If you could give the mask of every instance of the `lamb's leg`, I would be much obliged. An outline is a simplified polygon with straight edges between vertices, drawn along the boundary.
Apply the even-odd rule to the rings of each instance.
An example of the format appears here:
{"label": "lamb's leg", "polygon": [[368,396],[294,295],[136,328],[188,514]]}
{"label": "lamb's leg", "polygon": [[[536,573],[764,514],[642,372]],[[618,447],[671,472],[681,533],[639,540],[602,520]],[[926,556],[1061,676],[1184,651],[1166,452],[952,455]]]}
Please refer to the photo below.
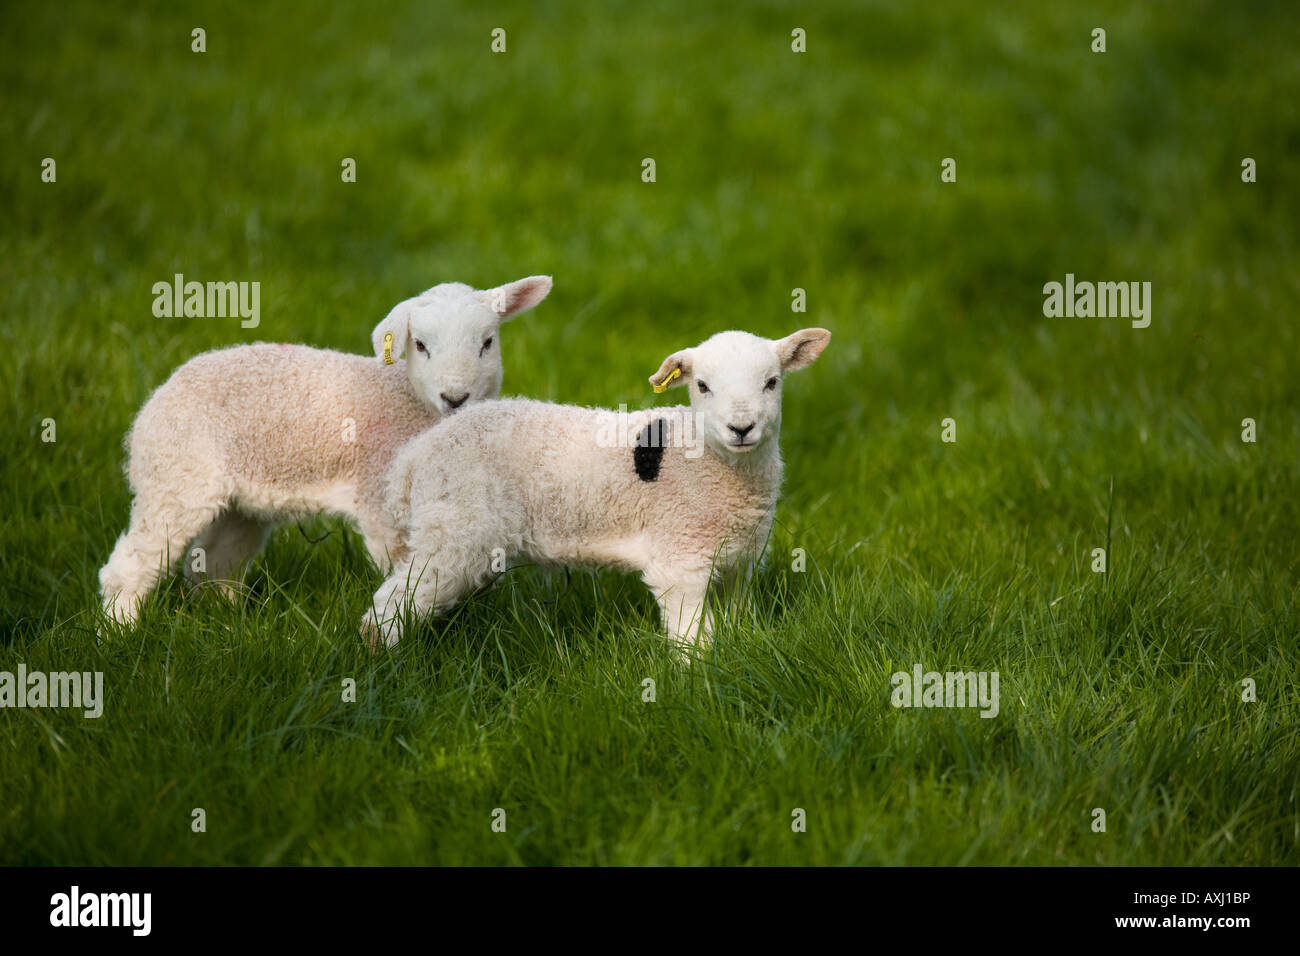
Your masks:
{"label": "lamb's leg", "polygon": [[413,472],[408,462],[399,462],[388,481],[366,483],[360,490],[357,505],[357,522],[369,555],[381,572],[386,573],[405,562],[412,552],[406,541],[406,527],[410,519],[410,490],[413,479]]}
{"label": "lamb's leg", "polygon": [[689,650],[694,647],[704,651],[711,641],[711,623],[707,618],[705,603],[710,576],[707,571],[701,574],[680,574],[672,578],[646,575],[642,578],[654,594],[659,605],[662,624],[670,639],[674,641],[683,657],[689,660]]}
{"label": "lamb's leg", "polygon": [[391,573],[374,595],[371,609],[362,620],[360,630],[363,640],[372,652],[377,652],[385,646],[393,646],[400,640],[403,630],[403,616],[410,597],[411,588],[415,583],[410,562],[403,562],[394,566]]}
{"label": "lamb's leg", "polygon": [[[247,565],[264,546],[271,531],[271,525],[233,510],[228,510],[220,515],[194,541],[185,557],[184,566],[188,579],[200,583],[211,582],[226,598],[235,599],[237,586]],[[196,549],[202,549],[202,570],[196,570],[199,556],[195,554]]]}
{"label": "lamb's leg", "polygon": [[165,571],[182,555],[187,544],[212,523],[225,506],[224,501],[196,496],[185,501],[137,497],[132,504],[130,526],[119,538],[109,559],[99,574],[104,609],[109,616],[123,626],[130,626],[137,620],[140,605]]}
{"label": "lamb's leg", "polygon": [[[361,624],[361,634],[372,651],[395,646],[403,635],[406,612],[408,608],[416,619],[441,615],[456,605],[470,592],[490,578],[489,558],[463,566],[459,562],[436,565],[433,560],[418,556],[400,563],[375,594],[371,610]],[[480,563],[484,571],[479,572]]]}
{"label": "lamb's leg", "polygon": [[359,529],[370,557],[380,571],[386,573],[405,562],[409,554],[399,531],[392,523],[377,515],[362,511],[358,518]]}

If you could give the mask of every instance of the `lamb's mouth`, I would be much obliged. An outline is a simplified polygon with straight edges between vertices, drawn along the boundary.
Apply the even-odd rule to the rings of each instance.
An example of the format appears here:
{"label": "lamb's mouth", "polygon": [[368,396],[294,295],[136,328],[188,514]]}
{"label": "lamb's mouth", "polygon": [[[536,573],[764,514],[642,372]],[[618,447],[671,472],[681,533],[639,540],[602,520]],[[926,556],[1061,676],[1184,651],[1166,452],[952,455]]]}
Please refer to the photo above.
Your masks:
{"label": "lamb's mouth", "polygon": [[730,448],[741,451],[747,451],[757,446],[758,442],[756,441],[743,442],[745,441],[731,442],[727,443]]}

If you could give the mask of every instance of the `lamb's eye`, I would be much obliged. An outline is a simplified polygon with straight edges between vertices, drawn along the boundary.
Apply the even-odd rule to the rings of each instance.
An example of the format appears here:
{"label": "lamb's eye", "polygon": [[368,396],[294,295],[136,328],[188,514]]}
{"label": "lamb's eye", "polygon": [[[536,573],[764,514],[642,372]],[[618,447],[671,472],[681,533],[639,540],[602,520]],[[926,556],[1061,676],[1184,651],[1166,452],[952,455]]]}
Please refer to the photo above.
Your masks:
{"label": "lamb's eye", "polygon": [[706,383],[702,381],[697,381],[698,391],[702,394],[706,394],[710,393],[710,390]]}
{"label": "lamb's eye", "polygon": [[480,354],[485,353],[492,345],[494,340],[493,337],[489,337],[484,340],[481,350]]}
{"label": "lamb's eye", "polygon": [[416,340],[415,344],[416,348],[419,353],[427,355],[427,351],[426,347],[422,341]]}
{"label": "lamb's eye", "polygon": [[774,390],[778,383],[778,378],[774,376],[768,379],[765,385],[765,389],[769,391]]}

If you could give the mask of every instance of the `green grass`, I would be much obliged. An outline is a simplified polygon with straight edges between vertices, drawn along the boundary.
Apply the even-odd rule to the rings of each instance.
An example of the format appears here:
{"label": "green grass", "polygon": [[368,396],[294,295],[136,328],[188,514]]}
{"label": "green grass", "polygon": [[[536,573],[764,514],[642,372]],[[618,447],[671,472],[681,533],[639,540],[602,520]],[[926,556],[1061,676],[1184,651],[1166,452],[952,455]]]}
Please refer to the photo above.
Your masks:
{"label": "green grass", "polygon": [[[186,5],[29,4],[7,13],[0,62],[0,296],[4,309],[0,670],[103,670],[108,701],[98,721],[63,710],[0,710],[0,863],[1293,864],[1300,862],[1297,450],[1300,446],[1299,277],[1300,27],[1285,4],[1092,5],[1072,12],[1041,4],[756,4],[728,14],[685,1],[595,10],[576,4]],[[367,351],[369,331],[394,302],[443,279],[493,285],[535,272],[556,276],[552,297],[502,335],[508,393],[603,406],[654,404],[645,380],[667,353],[732,326],[771,336],[818,324],[836,336],[820,363],[788,382],[782,440],[788,479],[753,615],[722,628],[715,652],[689,669],[675,665],[643,587],[619,574],[552,576],[524,568],[378,659],[363,652],[355,628],[379,580],[354,533],[326,519],[277,531],[236,607],[168,582],[132,636],[96,641],[96,574],[128,517],[121,440],[135,410],[175,366],[202,350],[261,338]],[[1000,672],[1001,714],[890,707],[890,674],[923,667]],[[195,280],[260,280],[263,321],[153,318],[150,286],[178,271]],[[1151,280],[1154,321],[1044,318],[1041,287],[1069,272],[1084,280]],[[1092,27],[1108,28],[1108,53],[1089,52]],[[1091,572],[1091,549],[1109,546],[1108,573]],[[488,52],[495,26],[508,29],[508,54]],[[808,30],[808,54],[790,53],[792,27]],[[958,183],[939,182],[940,160],[957,158]],[[192,27],[207,29],[207,54],[189,52]],[[357,158],[358,183],[340,182],[342,157]],[[808,314],[790,313],[792,288],[807,289]],[[1257,159],[1258,183],[1240,182],[1243,156]],[[43,157],[57,159],[58,183],[39,181]],[[943,418],[957,420],[957,443],[938,441]],[[640,182],[645,156],[657,159],[657,183]],[[1245,417],[1258,422],[1258,443],[1239,440]],[[194,807],[206,809],[207,833],[190,832]],[[792,809],[807,810],[807,833],[791,832]],[[57,443],[40,441],[44,418],[57,420]]]}

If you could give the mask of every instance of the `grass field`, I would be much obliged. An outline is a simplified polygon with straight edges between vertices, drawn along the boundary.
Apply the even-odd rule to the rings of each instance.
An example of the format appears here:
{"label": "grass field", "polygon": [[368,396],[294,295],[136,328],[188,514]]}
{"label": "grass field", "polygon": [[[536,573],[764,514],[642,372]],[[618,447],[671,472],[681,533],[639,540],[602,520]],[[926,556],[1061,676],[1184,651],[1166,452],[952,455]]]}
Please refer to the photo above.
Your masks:
{"label": "grass field", "polygon": [[[0,55],[0,301],[4,302],[1,670],[103,671],[106,701],[99,720],[68,710],[0,709],[0,864],[1293,864],[1300,862],[1300,640],[1297,636],[1300,246],[1300,24],[1283,3],[1094,4],[1073,13],[1047,4],[757,4],[724,14],[684,1],[596,10],[578,3],[321,5],[29,4],[8,10]],[[128,518],[121,440],[136,409],[174,367],[205,349],[263,339],[368,352],[370,328],[398,301],[444,279],[490,286],[536,272],[555,275],[551,298],[502,333],[507,393],[600,406],[666,404],[645,383],[665,355],[728,327],[774,336],[819,324],[835,334],[824,357],[785,387],[786,487],[753,615],[720,630],[714,651],[689,669],[675,665],[641,583],[614,573],[549,576],[525,567],[384,656],[365,653],[355,628],[380,580],[355,533],[329,519],[277,531],[236,607],[171,580],[131,636],[97,642],[97,573]],[[915,667],[1000,673],[1000,713],[891,707],[891,674]],[[151,286],[173,277],[261,282],[261,320],[154,318]],[[1150,280],[1153,321],[1043,316],[1044,283]],[[807,53],[791,52],[792,28],[807,30]],[[507,29],[507,52],[489,50],[494,27]],[[807,314],[791,313],[792,289],[806,290]],[[943,158],[957,160],[957,182],[940,182]],[[342,158],[357,160],[357,182],[341,182]],[[1096,26],[1107,28],[1107,52],[1090,52]],[[191,52],[192,28],[206,29],[206,53]],[[1092,572],[1093,548],[1107,548],[1107,572]],[[43,158],[57,160],[57,182],[41,182]],[[1242,182],[1242,158],[1257,161],[1257,182]]]}

